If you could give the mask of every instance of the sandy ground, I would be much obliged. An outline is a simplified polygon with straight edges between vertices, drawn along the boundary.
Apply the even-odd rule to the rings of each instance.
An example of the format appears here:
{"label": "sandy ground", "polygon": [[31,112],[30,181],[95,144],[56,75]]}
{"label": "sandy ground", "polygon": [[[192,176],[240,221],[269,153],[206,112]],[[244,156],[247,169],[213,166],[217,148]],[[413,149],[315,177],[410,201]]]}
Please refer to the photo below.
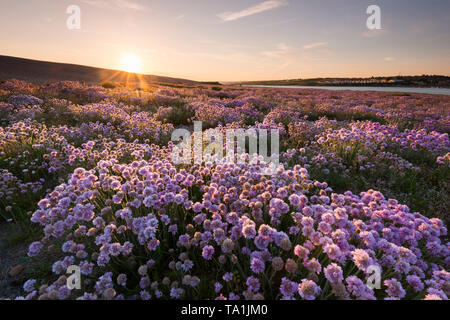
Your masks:
{"label": "sandy ground", "polygon": [[[22,242],[21,243],[12,245],[7,242],[8,236],[11,231],[12,226],[4,223],[0,223],[0,299],[8,298],[13,299],[22,293],[22,286],[26,280],[26,268],[30,267],[30,261],[26,261],[29,242]],[[22,266],[25,268],[17,275],[11,278],[10,273],[11,269],[18,266]]]}

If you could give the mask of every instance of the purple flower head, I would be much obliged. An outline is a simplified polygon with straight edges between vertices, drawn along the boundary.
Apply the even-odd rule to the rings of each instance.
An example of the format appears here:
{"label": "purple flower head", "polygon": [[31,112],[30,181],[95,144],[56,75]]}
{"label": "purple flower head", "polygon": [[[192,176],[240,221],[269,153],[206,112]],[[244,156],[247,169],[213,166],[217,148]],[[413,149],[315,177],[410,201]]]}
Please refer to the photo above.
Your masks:
{"label": "purple flower head", "polygon": [[298,291],[301,297],[306,300],[315,300],[318,295],[321,291],[320,287],[313,281],[311,280],[303,279],[301,283],[298,286]]}
{"label": "purple flower head", "polygon": [[250,262],[251,268],[251,269],[254,273],[258,274],[264,272],[265,267],[265,263],[261,260],[255,257],[251,259],[251,264]]}
{"label": "purple flower head", "polygon": [[203,247],[202,254],[203,258],[207,260],[211,260],[214,253],[214,247],[210,245],[206,245],[208,246]]}
{"label": "purple flower head", "polygon": [[223,280],[226,282],[228,282],[232,281],[233,277],[233,274],[231,272],[227,272],[229,273],[225,273],[223,276]]}
{"label": "purple flower head", "polygon": [[325,268],[324,272],[325,276],[329,282],[334,283],[338,283],[343,281],[343,272],[341,267],[334,263],[332,263]]}
{"label": "purple flower head", "polygon": [[38,241],[31,243],[29,247],[28,256],[32,257],[38,255],[40,251],[43,247],[42,243]]}
{"label": "purple flower head", "polygon": [[33,292],[31,291],[35,290],[36,280],[33,279],[29,279],[31,280],[27,280],[24,284],[23,287],[26,293],[27,292]]}
{"label": "purple flower head", "polygon": [[384,283],[387,288],[386,291],[390,297],[398,298],[402,299],[401,298],[405,297],[406,293],[401,284],[397,279],[391,279],[389,280],[385,280]]}
{"label": "purple flower head", "polygon": [[249,290],[255,292],[259,291],[260,287],[260,283],[259,279],[252,276],[251,276],[247,278],[246,283],[247,286]]}
{"label": "purple flower head", "polygon": [[283,277],[281,281],[280,291],[284,297],[293,297],[294,295],[298,290],[298,284],[295,282]]}

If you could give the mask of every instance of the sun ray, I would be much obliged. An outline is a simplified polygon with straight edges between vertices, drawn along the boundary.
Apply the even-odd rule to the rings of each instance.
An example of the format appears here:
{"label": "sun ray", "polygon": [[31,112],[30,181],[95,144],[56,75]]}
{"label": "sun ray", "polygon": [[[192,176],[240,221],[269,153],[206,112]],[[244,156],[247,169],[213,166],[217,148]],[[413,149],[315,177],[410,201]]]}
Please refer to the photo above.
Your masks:
{"label": "sun ray", "polygon": [[122,71],[117,71],[113,73],[108,77],[104,80],[104,82],[111,81],[115,81],[114,79],[119,75],[124,72]]}

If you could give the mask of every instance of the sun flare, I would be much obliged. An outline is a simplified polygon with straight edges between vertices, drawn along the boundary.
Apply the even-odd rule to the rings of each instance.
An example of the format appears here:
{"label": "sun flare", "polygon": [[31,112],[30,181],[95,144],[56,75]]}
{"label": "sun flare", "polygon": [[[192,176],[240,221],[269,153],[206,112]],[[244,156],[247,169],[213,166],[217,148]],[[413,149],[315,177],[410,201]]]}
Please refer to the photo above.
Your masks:
{"label": "sun flare", "polygon": [[122,58],[121,63],[121,69],[127,72],[132,73],[139,73],[140,71],[141,64],[140,60],[136,56],[131,54],[127,54]]}

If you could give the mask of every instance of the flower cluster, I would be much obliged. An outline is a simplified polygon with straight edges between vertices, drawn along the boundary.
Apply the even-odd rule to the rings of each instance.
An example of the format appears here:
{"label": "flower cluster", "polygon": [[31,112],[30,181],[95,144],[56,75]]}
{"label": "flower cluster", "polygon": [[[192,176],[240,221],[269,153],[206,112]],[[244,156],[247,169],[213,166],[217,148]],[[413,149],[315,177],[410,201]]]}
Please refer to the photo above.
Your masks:
{"label": "flower cluster", "polygon": [[[9,222],[27,222],[38,228],[42,239],[30,243],[28,254],[31,259],[46,252],[52,252],[51,271],[34,275],[23,284],[24,295],[17,299],[103,299],[110,300],[133,299],[284,299],[448,299],[450,292],[450,245],[447,241],[450,169],[449,114],[450,98],[436,95],[394,95],[386,93],[203,86],[169,87],[154,85],[135,91],[125,86],[90,86],[68,81],[38,86],[15,80],[0,82],[0,217]],[[265,164],[260,158],[244,154],[248,162],[236,163],[206,159],[200,164],[174,164],[171,157],[174,145],[169,139],[173,128],[190,126],[193,121],[203,121],[203,129],[217,128],[221,132],[233,128],[280,129],[282,162],[272,175],[263,175]],[[67,269],[74,266],[80,269],[82,290],[71,290],[67,283]],[[374,270],[379,272],[379,286],[370,286]]]}
{"label": "flower cluster", "polygon": [[[403,287],[414,280],[423,289],[410,292],[409,297],[436,292],[446,298],[446,282],[433,282],[436,272],[443,272],[450,262],[449,247],[441,242],[447,231],[440,220],[409,212],[409,208],[372,190],[355,195],[350,192],[336,194],[324,183],[310,180],[306,169],[296,166],[292,169],[279,168],[277,174],[269,179],[261,174],[257,164],[239,165],[227,164],[196,166],[189,170],[179,169],[166,160],[152,158],[124,164],[101,160],[94,170],[76,169],[68,180],[40,201],[31,219],[43,227],[45,238],[30,245],[29,256],[37,255],[53,238],[65,239],[60,249],[64,257],[53,264],[54,273],[61,276],[69,265],[78,265],[84,274],[93,280],[81,298],[105,298],[105,288],[113,288],[116,295],[122,297],[132,292],[142,297],[149,295],[170,298],[195,297],[195,286],[184,277],[195,277],[208,283],[202,272],[218,263],[219,279],[230,278],[230,272],[234,275],[232,279],[209,288],[225,297],[231,296],[252,299],[257,295],[276,299],[278,288],[282,298],[314,299],[327,297],[344,298],[402,298],[406,296]],[[375,292],[366,285],[370,266],[381,267],[386,287],[385,292]],[[129,285],[115,284],[116,271],[122,265],[128,269]],[[240,281],[247,281],[247,289],[239,287]],[[45,290],[39,297],[48,298],[50,293]],[[105,286],[102,281],[106,276],[109,280]]]}

